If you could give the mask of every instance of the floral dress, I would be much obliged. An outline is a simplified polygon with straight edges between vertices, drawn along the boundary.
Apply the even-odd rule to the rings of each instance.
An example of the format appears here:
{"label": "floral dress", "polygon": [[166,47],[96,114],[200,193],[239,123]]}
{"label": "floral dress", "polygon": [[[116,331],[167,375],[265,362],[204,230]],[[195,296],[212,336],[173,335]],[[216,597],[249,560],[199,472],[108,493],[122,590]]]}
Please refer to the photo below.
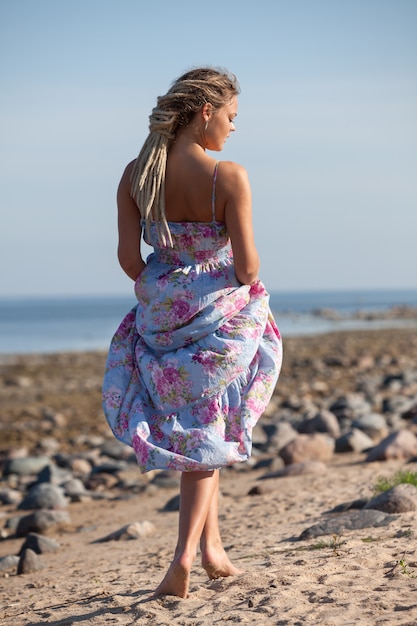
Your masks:
{"label": "floral dress", "polygon": [[214,220],[210,223],[194,222],[169,222],[174,247],[164,247],[159,244],[155,227],[151,226],[149,243],[155,248],[134,286],[138,303],[125,317],[112,340],[107,360],[103,388],[103,407],[106,418],[116,438],[133,447],[141,471],[164,469],[187,471],[214,469],[247,460],[251,452],[251,431],[271,399],[278,377],[282,359],[281,338],[269,308],[269,296],[260,280],[250,286],[241,284],[235,277],[231,245],[225,225]]}

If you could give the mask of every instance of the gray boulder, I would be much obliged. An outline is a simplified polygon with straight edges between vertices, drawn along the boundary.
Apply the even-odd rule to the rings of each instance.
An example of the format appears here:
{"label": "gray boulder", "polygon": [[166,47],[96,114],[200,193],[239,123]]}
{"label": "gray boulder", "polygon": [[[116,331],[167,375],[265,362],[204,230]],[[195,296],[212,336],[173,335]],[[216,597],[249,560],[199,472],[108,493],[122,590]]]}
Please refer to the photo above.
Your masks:
{"label": "gray boulder", "polygon": [[403,429],[392,433],[385,438],[376,446],[370,450],[366,458],[367,462],[392,459],[408,460],[417,455],[417,437],[410,431]]}
{"label": "gray boulder", "polygon": [[286,465],[297,463],[302,463],[308,461],[330,461],[333,456],[335,445],[334,440],[328,436],[320,433],[312,434],[299,434],[296,438],[281,449],[279,454],[284,461]]}
{"label": "gray boulder", "polygon": [[311,418],[303,420],[298,429],[300,433],[314,433],[318,432],[323,433],[327,433],[334,438],[340,437],[340,428],[339,423],[335,414],[327,410],[323,409]]}
{"label": "gray boulder", "polygon": [[411,484],[399,484],[384,492],[369,501],[364,508],[367,509],[373,509],[386,512],[387,513],[399,513],[413,511],[417,511],[417,488]]}
{"label": "gray boulder", "polygon": [[343,435],[336,440],[336,452],[362,452],[374,446],[374,441],[364,432],[356,428],[354,428]]}
{"label": "gray boulder", "polygon": [[308,528],[303,531],[300,536],[302,540],[324,535],[335,535],[340,536],[346,531],[355,530],[370,527],[378,527],[387,525],[396,518],[381,511],[374,510],[370,510],[351,511],[323,521]]}
{"label": "gray boulder", "polygon": [[46,537],[37,533],[29,533],[26,538],[20,550],[19,554],[22,554],[24,550],[29,549],[37,554],[41,554],[55,552],[59,549],[60,545],[54,540],[52,538]]}
{"label": "gray boulder", "polygon": [[39,557],[36,553],[29,549],[25,549],[22,553],[19,560],[17,570],[18,575],[22,574],[26,574],[35,572],[43,568],[44,566]]}
{"label": "gray boulder", "polygon": [[30,456],[26,457],[9,459],[6,463],[4,471],[4,475],[16,474],[20,476],[32,475],[36,475],[45,467],[50,464],[50,459],[46,456]]}
{"label": "gray boulder", "polygon": [[35,485],[27,494],[20,504],[18,508],[22,510],[39,509],[61,509],[66,507],[68,503],[61,488],[55,485],[47,483],[41,483]]}
{"label": "gray boulder", "polygon": [[364,415],[363,415],[353,421],[352,427],[361,430],[371,438],[374,442],[380,440],[388,435],[389,430],[387,422],[383,416],[377,413],[369,413]]}
{"label": "gray boulder", "polygon": [[44,533],[52,527],[62,524],[66,524],[70,522],[70,515],[65,511],[40,510],[20,518],[17,525],[15,533],[17,537],[23,537],[32,532],[37,533]]}

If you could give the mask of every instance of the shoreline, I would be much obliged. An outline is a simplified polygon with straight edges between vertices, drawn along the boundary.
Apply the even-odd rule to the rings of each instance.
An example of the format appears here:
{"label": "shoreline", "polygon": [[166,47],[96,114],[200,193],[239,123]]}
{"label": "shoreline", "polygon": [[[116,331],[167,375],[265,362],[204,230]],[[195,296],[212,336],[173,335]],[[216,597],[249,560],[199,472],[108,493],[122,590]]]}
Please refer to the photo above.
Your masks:
{"label": "shoreline", "polygon": [[[281,316],[281,320],[286,319],[281,325],[279,315],[273,312],[274,317],[281,332],[284,341],[316,336],[321,337],[328,335],[351,333],[384,332],[399,330],[413,330],[417,332],[417,312],[415,317],[394,318],[381,316],[366,318],[361,315],[347,316],[333,315],[333,311],[328,311],[322,315],[312,314],[289,313]],[[111,336],[106,346],[94,347],[39,350],[23,351],[25,350],[0,352],[0,366],[13,363],[15,359],[58,355],[63,354],[90,353],[107,354],[110,344]]]}

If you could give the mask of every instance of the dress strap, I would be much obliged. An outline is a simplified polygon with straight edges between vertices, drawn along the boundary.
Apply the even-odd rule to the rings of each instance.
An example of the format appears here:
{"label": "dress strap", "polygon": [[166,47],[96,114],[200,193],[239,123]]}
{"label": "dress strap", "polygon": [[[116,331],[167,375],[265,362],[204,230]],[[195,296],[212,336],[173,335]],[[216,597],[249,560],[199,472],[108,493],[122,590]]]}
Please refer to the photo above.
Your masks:
{"label": "dress strap", "polygon": [[215,165],[213,176],[212,197],[212,222],[216,221],[215,212],[216,206],[215,208],[216,200],[216,183],[218,170],[219,162],[218,160]]}

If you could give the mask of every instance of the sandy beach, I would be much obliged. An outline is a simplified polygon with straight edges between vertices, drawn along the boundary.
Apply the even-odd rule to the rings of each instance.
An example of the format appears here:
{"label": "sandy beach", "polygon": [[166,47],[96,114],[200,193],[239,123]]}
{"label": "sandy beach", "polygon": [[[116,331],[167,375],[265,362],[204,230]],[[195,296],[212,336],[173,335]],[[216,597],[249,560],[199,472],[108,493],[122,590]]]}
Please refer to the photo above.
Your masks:
{"label": "sandy beach", "polygon": [[[163,509],[178,492],[176,476],[158,483],[153,473],[142,476],[132,463],[83,476],[88,492],[66,505],[69,519],[48,529],[44,535],[59,543],[59,550],[39,555],[39,570],[17,575],[16,568],[0,572],[0,622],[5,626],[137,624],[199,626],[228,623],[301,626],[394,625],[411,626],[417,623],[417,515],[415,509],[390,515],[384,524],[302,539],[304,530],[335,515],[329,511],[342,504],[372,497],[379,477],[392,478],[399,470],[417,471],[417,458],[396,458],[367,462],[367,450],[336,452],[305,473],[261,480],[267,471],[281,466],[266,436],[274,424],[286,421],[294,426],[316,410],[327,410],[342,397],[366,400],[372,413],[384,417],[387,432],[373,433],[374,446],[390,432],[404,430],[417,434],[417,419],[403,408],[417,402],[417,334],[414,328],[290,338],[284,342],[284,368],[271,404],[254,433],[254,454],[250,463],[221,471],[220,521],[225,545],[232,561],[245,572],[240,576],[209,581],[197,558],[192,571],[190,594],[186,601],[170,597],[152,598],[152,591],[158,585],[171,558],[176,538],[178,512]],[[98,466],[98,449],[113,439],[101,413],[101,386],[105,357],[104,352],[9,357],[0,365],[1,490],[21,490],[25,481],[29,485],[33,477],[19,478],[5,471],[9,458],[38,455],[82,459]],[[0,557],[18,554],[25,539],[5,530],[8,519],[31,512],[18,510],[16,504],[0,504],[2,535]],[[128,540],[98,541],[128,524],[150,521],[148,536]],[[341,434],[350,427],[347,416],[338,416]]]}

